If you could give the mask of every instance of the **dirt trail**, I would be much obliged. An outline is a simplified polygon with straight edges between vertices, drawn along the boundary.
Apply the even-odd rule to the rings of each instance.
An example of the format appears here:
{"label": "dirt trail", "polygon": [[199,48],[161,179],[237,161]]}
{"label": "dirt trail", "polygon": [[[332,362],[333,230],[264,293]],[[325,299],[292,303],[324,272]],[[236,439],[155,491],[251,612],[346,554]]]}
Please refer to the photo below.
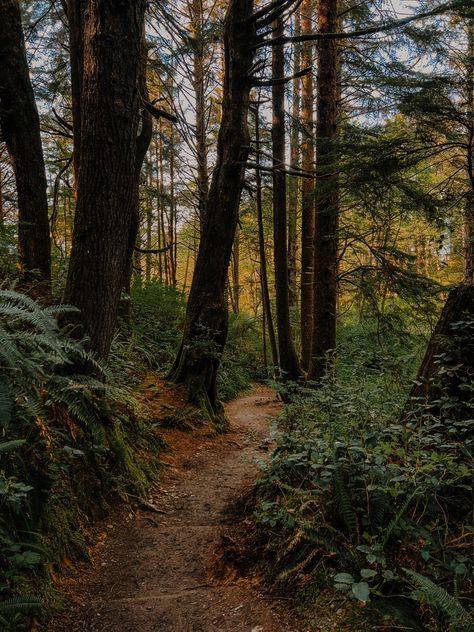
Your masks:
{"label": "dirt trail", "polygon": [[232,525],[226,508],[249,488],[259,473],[255,461],[267,453],[270,418],[278,413],[280,406],[272,390],[260,388],[252,394],[231,402],[226,408],[231,427],[230,433],[214,438],[171,431],[167,439],[174,451],[167,459],[169,465],[161,475],[152,501],[163,513],[138,512],[119,525],[109,525],[113,529],[88,578],[75,587],[71,612],[51,627],[54,632],[283,632],[298,632],[303,629],[280,607],[280,603],[257,591],[251,579],[231,576],[224,580],[215,573],[222,537]]}

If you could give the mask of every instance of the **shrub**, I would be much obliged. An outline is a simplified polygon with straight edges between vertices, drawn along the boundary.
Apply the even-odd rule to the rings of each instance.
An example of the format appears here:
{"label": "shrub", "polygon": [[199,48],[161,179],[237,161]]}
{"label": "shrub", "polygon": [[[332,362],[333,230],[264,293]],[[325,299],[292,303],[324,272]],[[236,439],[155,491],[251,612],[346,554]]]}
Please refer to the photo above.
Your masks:
{"label": "shrub", "polygon": [[[56,306],[43,308],[26,296],[10,291],[0,291],[0,581],[3,591],[11,600],[0,605],[0,616],[21,627],[21,614],[31,602],[29,598],[18,601],[35,577],[45,577],[47,563],[54,563],[65,557],[86,554],[82,528],[91,517],[105,514],[109,497],[119,496],[127,490],[143,493],[155,462],[142,456],[144,450],[159,445],[152,432],[136,415],[128,403],[132,393],[91,376],[79,373],[77,367],[87,365],[100,375],[105,371],[84,348],[83,343],[70,339],[59,327],[54,315],[72,308]],[[15,611],[14,604],[22,605]]]}
{"label": "shrub", "polygon": [[[441,630],[444,618],[450,626],[450,617],[465,611],[472,562],[468,552],[469,539],[472,535],[472,464],[474,443],[472,415],[461,415],[458,401],[445,404],[443,416],[433,414],[431,407],[421,406],[404,422],[399,421],[404,398],[402,387],[387,387],[392,381],[385,368],[391,364],[391,358],[381,357],[373,374],[368,366],[364,375],[361,368],[365,361],[362,353],[355,365],[343,359],[338,376],[329,376],[317,389],[304,391],[285,410],[276,449],[257,490],[256,516],[260,540],[273,573],[283,582],[306,585],[322,580],[364,603],[375,596],[377,604],[386,606],[402,593],[437,608],[425,595],[429,586],[441,583],[447,597],[437,602],[442,615],[424,616],[429,629]],[[410,592],[409,584],[424,576],[423,591]],[[449,599],[449,592],[456,596],[457,610]],[[439,361],[448,361],[443,354]]]}

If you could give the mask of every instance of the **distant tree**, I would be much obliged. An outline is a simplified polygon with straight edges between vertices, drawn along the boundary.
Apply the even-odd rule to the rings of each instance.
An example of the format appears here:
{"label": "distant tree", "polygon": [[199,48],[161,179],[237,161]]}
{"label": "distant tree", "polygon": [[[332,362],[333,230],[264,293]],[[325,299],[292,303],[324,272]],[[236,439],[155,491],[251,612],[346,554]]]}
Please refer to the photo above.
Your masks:
{"label": "distant tree", "polygon": [[[280,369],[285,380],[296,380],[302,375],[292,338],[289,308],[288,250],[287,231],[287,210],[285,160],[285,84],[277,81],[283,78],[285,69],[283,44],[272,47],[272,75],[275,82],[272,87],[272,145],[273,167],[273,202],[274,254],[276,303],[276,316],[278,335],[279,359]],[[280,16],[274,23],[274,33],[276,37],[282,36],[284,32],[283,20]]]}

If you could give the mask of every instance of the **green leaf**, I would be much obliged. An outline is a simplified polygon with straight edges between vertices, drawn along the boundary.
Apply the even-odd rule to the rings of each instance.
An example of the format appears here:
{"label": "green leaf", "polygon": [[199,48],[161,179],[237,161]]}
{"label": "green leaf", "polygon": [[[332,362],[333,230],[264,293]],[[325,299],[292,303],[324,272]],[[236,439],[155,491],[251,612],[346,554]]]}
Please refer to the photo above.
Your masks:
{"label": "green leaf", "polygon": [[362,578],[367,579],[375,577],[377,574],[378,573],[374,570],[372,569],[363,568],[365,569],[361,569],[360,574]]}
{"label": "green leaf", "polygon": [[352,583],[352,592],[355,598],[364,603],[368,601],[370,593],[370,589],[369,585],[365,582],[361,582],[357,583]]}
{"label": "green leaf", "polygon": [[351,584],[355,581],[352,575],[347,573],[339,573],[335,575],[334,580],[336,583]]}

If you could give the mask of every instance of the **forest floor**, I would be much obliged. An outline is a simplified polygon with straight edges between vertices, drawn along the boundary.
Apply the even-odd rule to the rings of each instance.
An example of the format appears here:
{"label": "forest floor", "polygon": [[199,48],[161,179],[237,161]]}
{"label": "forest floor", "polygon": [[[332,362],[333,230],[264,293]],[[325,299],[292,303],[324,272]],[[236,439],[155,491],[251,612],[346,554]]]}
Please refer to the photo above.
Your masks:
{"label": "forest floor", "polygon": [[102,525],[101,537],[91,556],[94,563],[81,563],[59,580],[59,589],[66,595],[67,609],[49,626],[51,632],[244,632],[303,632],[307,629],[291,611],[290,604],[285,598],[267,594],[257,576],[238,573],[236,568],[226,562],[225,543],[239,537],[234,507],[248,493],[258,475],[258,462],[268,455],[271,418],[277,415],[281,406],[272,390],[257,386],[252,393],[227,404],[226,412],[230,425],[229,433],[211,436],[208,426],[189,432],[163,428],[162,435],[171,450],[162,457],[166,466],[159,475],[149,500],[157,511],[142,508],[118,512]]}

